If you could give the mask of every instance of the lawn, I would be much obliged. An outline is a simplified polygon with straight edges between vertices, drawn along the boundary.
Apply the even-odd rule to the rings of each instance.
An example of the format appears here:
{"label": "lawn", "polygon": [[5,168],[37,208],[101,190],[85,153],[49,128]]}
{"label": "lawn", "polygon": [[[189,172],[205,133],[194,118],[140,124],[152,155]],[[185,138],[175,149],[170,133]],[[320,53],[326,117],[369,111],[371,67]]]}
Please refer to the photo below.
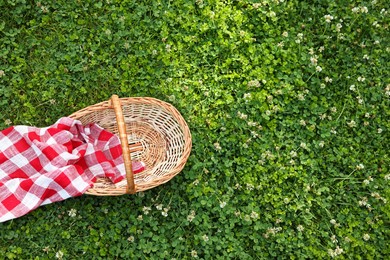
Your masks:
{"label": "lawn", "polygon": [[0,259],[276,259],[328,259],[383,259],[389,257],[390,225],[390,141],[390,80],[389,11],[385,0],[360,1],[306,0],[221,0],[130,1],[126,0],[84,1],[52,1],[0,0],[0,130],[12,125],[46,126],[84,107],[109,99],[113,93],[122,97],[149,96],[171,103],[180,111],[191,129],[193,145],[192,152],[183,171],[169,182],[154,189],[133,195],[114,197],[96,197],[87,195],[44,206],[20,218],[0,224]]}

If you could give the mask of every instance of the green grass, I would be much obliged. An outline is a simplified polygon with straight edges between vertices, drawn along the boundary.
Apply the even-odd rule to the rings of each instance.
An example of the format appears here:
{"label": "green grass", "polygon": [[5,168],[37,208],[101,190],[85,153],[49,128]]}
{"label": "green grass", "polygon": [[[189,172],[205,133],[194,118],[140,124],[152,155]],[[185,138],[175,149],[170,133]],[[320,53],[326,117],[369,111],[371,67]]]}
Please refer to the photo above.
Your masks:
{"label": "green grass", "polygon": [[[0,259],[100,259],[184,259],[194,257],[206,259],[318,259],[336,257],[343,259],[382,259],[389,256],[390,180],[389,135],[390,95],[389,14],[384,0],[364,1],[300,1],[296,0],[232,1],[181,0],[168,1],[51,1],[0,0],[0,129],[19,124],[45,126],[81,108],[106,100],[113,94],[123,96],[151,96],[171,103],[180,111],[190,126],[193,137],[193,149],[184,171],[168,183],[141,194],[117,197],[94,197],[86,195],[42,207],[21,218],[0,224]],[[165,207],[169,216],[162,216]]]}

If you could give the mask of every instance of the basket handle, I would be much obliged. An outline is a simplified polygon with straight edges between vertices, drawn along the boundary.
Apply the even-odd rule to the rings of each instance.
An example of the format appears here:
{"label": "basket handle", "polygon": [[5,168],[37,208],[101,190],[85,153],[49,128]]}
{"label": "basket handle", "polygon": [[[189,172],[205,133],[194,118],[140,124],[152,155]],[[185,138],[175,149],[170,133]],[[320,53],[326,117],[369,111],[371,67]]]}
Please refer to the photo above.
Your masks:
{"label": "basket handle", "polygon": [[135,189],[134,178],[132,168],[132,164],[129,147],[128,146],[128,141],[126,127],[123,114],[122,109],[121,101],[117,95],[113,95],[109,102],[109,106],[114,108],[116,116],[117,123],[122,150],[124,163],[125,166],[127,183],[126,192],[128,194],[135,194]]}

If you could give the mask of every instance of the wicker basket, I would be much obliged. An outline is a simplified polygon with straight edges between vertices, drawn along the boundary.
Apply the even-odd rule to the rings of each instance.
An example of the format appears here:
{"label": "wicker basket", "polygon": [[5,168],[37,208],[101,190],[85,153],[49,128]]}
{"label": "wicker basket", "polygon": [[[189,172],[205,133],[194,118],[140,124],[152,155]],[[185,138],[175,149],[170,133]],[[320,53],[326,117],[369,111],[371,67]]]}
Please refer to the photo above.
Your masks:
{"label": "wicker basket", "polygon": [[[100,178],[95,182],[93,187],[88,190],[85,194],[104,196],[130,194],[150,189],[167,182],[182,170],[189,156],[191,150],[192,144],[190,131],[188,125],[178,111],[171,105],[157,99],[144,97],[124,98],[120,98],[116,95],[113,95],[110,100],[99,103],[85,108],[76,112],[69,116],[74,119],[80,120],[83,124],[96,123],[107,130],[120,136],[126,172],[126,180],[122,186],[113,183],[107,178]],[[145,170],[133,176],[132,169],[132,160],[140,160],[146,164]]]}

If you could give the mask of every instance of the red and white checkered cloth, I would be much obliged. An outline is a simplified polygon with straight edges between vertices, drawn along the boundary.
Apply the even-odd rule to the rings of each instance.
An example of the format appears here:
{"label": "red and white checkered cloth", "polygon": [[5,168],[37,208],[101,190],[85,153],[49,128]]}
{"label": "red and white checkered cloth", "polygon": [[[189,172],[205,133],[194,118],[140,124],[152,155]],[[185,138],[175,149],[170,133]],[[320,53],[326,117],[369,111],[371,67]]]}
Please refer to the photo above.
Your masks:
{"label": "red and white checkered cloth", "polygon": [[120,142],[118,137],[95,124],[84,126],[79,121],[64,117],[58,120],[54,125],[44,128],[40,128],[25,126],[14,126],[0,131],[0,223],[26,214],[39,206],[81,195],[92,186],[97,177],[109,177],[115,184],[125,178],[125,173]]}

